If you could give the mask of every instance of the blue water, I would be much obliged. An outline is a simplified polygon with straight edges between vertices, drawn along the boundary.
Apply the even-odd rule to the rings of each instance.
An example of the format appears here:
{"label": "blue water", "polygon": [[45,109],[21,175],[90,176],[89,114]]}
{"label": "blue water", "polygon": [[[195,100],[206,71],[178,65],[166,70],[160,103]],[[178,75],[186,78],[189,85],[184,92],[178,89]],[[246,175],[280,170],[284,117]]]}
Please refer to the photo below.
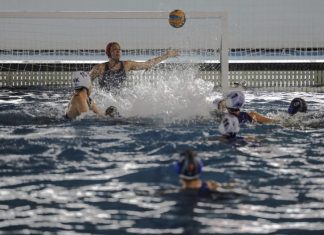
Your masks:
{"label": "blue water", "polygon": [[[119,119],[98,118],[91,114],[85,115],[74,121],[65,121],[62,117],[71,93],[71,89],[56,89],[0,90],[0,234],[195,234],[324,234],[324,114],[324,93],[290,93],[247,91],[245,110],[256,110],[265,115],[279,117],[283,120],[278,125],[247,125],[241,127],[240,136],[252,136],[255,140],[244,143],[223,143],[209,138],[218,135],[219,115],[211,115],[211,100],[222,95],[209,89],[214,85],[201,81],[190,81],[184,83],[176,79],[153,85],[139,85],[125,90],[116,97],[95,89],[94,98],[102,109],[109,104],[116,105],[124,117]],[[189,148],[194,149],[204,161],[203,180],[212,179],[232,186],[212,195],[200,198],[196,193],[179,190],[179,180],[173,166],[180,152]],[[296,96],[303,96],[308,103],[309,112],[307,116],[300,115],[290,119],[285,113],[290,100]]]}

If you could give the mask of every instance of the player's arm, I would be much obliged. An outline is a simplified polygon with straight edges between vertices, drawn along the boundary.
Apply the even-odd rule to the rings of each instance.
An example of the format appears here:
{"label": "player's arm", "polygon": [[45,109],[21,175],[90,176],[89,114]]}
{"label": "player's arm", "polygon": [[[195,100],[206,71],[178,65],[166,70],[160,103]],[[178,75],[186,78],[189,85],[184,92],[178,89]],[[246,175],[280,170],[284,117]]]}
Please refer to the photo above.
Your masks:
{"label": "player's arm", "polygon": [[211,180],[209,180],[208,182],[207,180],[207,185],[209,189],[213,191],[217,191],[217,190],[220,186],[220,184],[215,181]]}
{"label": "player's arm", "polygon": [[71,103],[73,102],[70,102],[68,108],[66,112],[66,114],[69,119],[73,119],[77,117],[79,114],[77,108],[75,107],[76,106]]}
{"label": "player's arm", "polygon": [[125,61],[125,67],[127,71],[132,70],[143,70],[148,69],[161,62],[169,58],[177,56],[178,54],[177,50],[167,50],[167,51],[164,55],[150,59],[144,62],[129,61]]}
{"label": "player's arm", "polygon": [[93,112],[100,116],[105,116],[105,115],[98,107],[95,102],[95,101],[92,100],[90,108]]}
{"label": "player's arm", "polygon": [[250,115],[253,120],[254,121],[259,123],[268,124],[275,123],[279,121],[276,119],[272,119],[264,116],[256,112],[249,112],[248,114]]}
{"label": "player's arm", "polygon": [[95,65],[91,70],[89,73],[91,80],[92,81],[93,81],[101,76],[102,76],[104,64],[97,64],[99,65]]}

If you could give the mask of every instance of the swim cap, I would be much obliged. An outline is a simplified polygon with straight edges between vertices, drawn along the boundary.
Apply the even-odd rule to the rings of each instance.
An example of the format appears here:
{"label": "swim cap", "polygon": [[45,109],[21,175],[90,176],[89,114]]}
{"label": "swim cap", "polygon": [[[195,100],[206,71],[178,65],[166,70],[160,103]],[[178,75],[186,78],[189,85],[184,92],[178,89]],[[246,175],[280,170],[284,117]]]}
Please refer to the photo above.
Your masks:
{"label": "swim cap", "polygon": [[221,134],[231,137],[235,137],[236,135],[239,131],[240,130],[238,118],[235,116],[231,114],[225,114],[224,118],[222,119],[220,124],[219,126],[219,130]]}
{"label": "swim cap", "polygon": [[106,115],[114,118],[115,117],[120,117],[120,115],[116,107],[114,106],[110,106],[106,109],[105,114]]}
{"label": "swim cap", "polygon": [[88,73],[87,73],[83,71],[77,71],[72,73],[72,79],[74,87],[74,89],[87,88],[89,91],[90,89],[92,84],[91,83],[91,79]]}
{"label": "swim cap", "polygon": [[307,105],[304,99],[300,98],[294,98],[291,102],[289,107],[288,109],[288,113],[292,115],[296,114],[298,112],[306,112],[307,110]]}
{"label": "swim cap", "polygon": [[232,91],[226,95],[225,100],[225,104],[227,108],[237,109],[242,108],[245,102],[245,97],[242,91]]}
{"label": "swim cap", "polygon": [[107,56],[109,57],[107,58],[111,58],[111,51],[110,51],[112,46],[116,44],[119,45],[117,42],[111,42],[107,44],[106,49],[105,51]]}
{"label": "swim cap", "polygon": [[191,180],[198,179],[202,170],[202,164],[201,160],[197,157],[196,158],[196,153],[195,153],[190,150],[188,150],[180,154],[181,159],[177,162],[176,169],[177,173],[179,174],[181,179],[187,180]]}

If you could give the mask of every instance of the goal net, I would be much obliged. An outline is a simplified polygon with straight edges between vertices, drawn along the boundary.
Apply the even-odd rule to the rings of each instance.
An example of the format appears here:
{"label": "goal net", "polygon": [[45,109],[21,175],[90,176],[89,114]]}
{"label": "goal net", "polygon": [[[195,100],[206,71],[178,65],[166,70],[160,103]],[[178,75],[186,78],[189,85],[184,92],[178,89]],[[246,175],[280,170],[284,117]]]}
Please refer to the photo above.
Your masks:
{"label": "goal net", "polygon": [[[185,70],[188,66],[196,66],[197,70],[196,76],[214,81],[215,85],[227,90],[228,84],[228,61],[227,14],[222,12],[186,12],[186,24],[180,28],[174,28],[168,23],[169,12],[93,12],[85,11],[83,12],[0,12],[0,86],[70,85],[71,71],[80,70],[89,71],[94,64],[101,63],[108,60],[105,54],[106,43],[114,41],[119,42],[122,48],[123,60],[129,60],[144,61],[153,57],[162,55],[166,50],[170,48],[179,50],[179,57],[170,59],[158,66],[162,71],[169,71],[174,67]],[[146,72],[144,76],[154,76],[154,70]],[[130,75],[135,79],[139,75],[134,73]]]}

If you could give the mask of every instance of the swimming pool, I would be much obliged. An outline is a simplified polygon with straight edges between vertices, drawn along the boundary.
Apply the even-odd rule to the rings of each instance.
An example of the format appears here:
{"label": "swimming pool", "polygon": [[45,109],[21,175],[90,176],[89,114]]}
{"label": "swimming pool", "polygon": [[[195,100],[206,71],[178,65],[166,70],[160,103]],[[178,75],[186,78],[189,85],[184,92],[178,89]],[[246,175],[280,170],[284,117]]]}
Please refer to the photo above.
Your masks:
{"label": "swimming pool", "polygon": [[[324,162],[323,158],[324,146],[324,93],[289,93],[250,91],[246,92],[247,103],[245,107],[248,111],[253,109],[270,116],[280,116],[283,120],[280,125],[249,125],[241,127],[240,136],[254,136],[258,142],[243,144],[228,144],[217,141],[209,141],[208,137],[218,135],[218,116],[211,115],[211,100],[222,95],[211,90],[214,84],[186,77],[187,81],[172,78],[138,85],[123,90],[115,96],[96,90],[94,98],[102,108],[112,104],[117,106],[124,118],[114,120],[86,115],[75,121],[65,121],[62,117],[71,93],[70,89],[0,89],[0,137],[1,141],[0,162],[0,234],[236,234],[322,234],[324,230]],[[179,181],[172,164],[178,159],[178,153],[188,148],[195,149],[204,162],[203,179],[212,179],[223,183],[232,182],[236,187],[210,197],[200,198],[193,194],[179,190]],[[285,112],[291,99],[300,95],[308,102],[309,116],[286,117]]]}

